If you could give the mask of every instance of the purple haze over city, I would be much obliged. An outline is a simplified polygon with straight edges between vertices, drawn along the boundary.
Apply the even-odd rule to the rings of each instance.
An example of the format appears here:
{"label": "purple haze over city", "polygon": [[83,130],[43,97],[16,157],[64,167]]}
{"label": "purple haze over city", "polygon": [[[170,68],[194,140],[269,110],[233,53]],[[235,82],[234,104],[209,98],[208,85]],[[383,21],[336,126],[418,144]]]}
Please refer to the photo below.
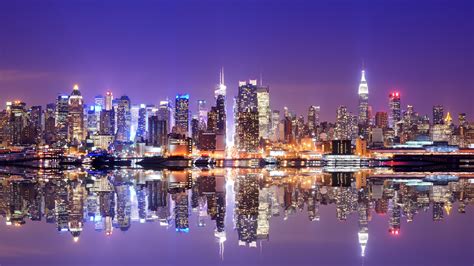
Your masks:
{"label": "purple haze over city", "polygon": [[431,105],[440,104],[453,113],[466,112],[470,121],[474,115],[472,101],[474,94],[474,1],[208,1],[1,1],[0,6],[0,101],[21,99],[31,106],[53,102],[58,93],[70,93],[74,83],[78,83],[87,101],[91,102],[94,96],[111,89],[115,96],[129,95],[133,103],[156,104],[167,97],[172,98],[177,93],[190,93],[193,112],[197,99],[207,99],[210,106],[220,67],[224,66],[229,98],[235,96],[239,80],[263,78],[263,82],[271,87],[271,108],[281,110],[285,105],[299,114],[306,114],[309,105],[321,105],[321,120],[334,120],[337,105],[346,105],[354,112],[357,105],[357,91],[362,65],[365,65],[369,87],[369,102],[374,112],[387,109],[388,93],[395,89],[401,92],[403,108],[412,103],[418,112],[431,115]]}

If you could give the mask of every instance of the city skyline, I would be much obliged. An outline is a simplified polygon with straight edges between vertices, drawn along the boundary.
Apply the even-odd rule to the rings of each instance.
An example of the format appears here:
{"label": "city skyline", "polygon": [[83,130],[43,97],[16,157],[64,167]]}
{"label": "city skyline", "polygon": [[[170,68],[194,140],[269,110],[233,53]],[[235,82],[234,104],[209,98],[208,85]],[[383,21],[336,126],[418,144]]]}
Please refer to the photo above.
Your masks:
{"label": "city skyline", "polygon": [[[473,22],[469,15],[473,8],[473,2],[460,1],[445,9],[440,9],[444,2],[390,3],[378,3],[371,1],[360,3],[347,3],[345,10],[326,3],[306,3],[302,5],[292,5],[284,1],[255,3],[247,14],[249,18],[261,17],[261,20],[240,21],[239,16],[249,7],[249,3],[206,1],[199,7],[189,2],[169,3],[139,3],[123,16],[125,5],[108,3],[94,4],[87,2],[79,7],[74,3],[61,3],[52,1],[46,16],[41,15],[44,7],[31,4],[19,10],[14,4],[4,2],[1,34],[7,37],[4,43],[0,71],[1,102],[18,98],[32,105],[43,104],[76,83],[80,84],[86,101],[90,102],[96,94],[111,90],[117,95],[127,94],[135,102],[157,104],[164,96],[173,97],[177,92],[188,93],[194,99],[204,99],[211,103],[218,69],[224,65],[229,96],[236,95],[238,80],[258,79],[263,75],[264,82],[273,91],[271,99],[273,109],[282,110],[285,105],[301,114],[309,105],[321,106],[321,119],[330,121],[334,118],[336,106],[344,104],[354,113],[357,108],[357,87],[362,66],[366,69],[373,111],[387,111],[386,96],[395,89],[403,95],[402,108],[411,103],[421,113],[430,113],[432,105],[441,104],[454,114],[462,112],[473,113],[468,99],[472,97],[474,56],[469,47],[473,46]],[[254,31],[255,46],[246,45],[243,36]],[[111,21],[107,24],[93,15],[107,14]],[[184,16],[183,24],[178,24],[172,13]],[[64,21],[63,16],[74,14],[75,21]],[[26,43],[35,43],[24,54],[22,49]],[[306,95],[300,108],[298,95]],[[166,21],[175,26],[175,32],[171,32]],[[195,33],[191,31],[193,23],[200,29]],[[24,30],[36,24],[34,32]],[[141,28],[141,35],[133,34],[137,28]],[[326,14],[319,18],[311,12]],[[416,21],[425,21],[425,24],[414,23],[416,13]],[[196,110],[194,100],[190,110]],[[133,41],[128,34],[138,38]],[[361,19],[355,14],[362,14]]]}

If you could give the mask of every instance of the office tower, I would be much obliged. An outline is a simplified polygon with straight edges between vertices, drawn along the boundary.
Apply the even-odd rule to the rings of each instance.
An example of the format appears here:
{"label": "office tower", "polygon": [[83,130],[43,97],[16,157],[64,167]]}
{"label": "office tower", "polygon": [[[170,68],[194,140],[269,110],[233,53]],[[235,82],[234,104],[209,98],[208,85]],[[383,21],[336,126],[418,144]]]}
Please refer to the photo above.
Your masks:
{"label": "office tower", "polygon": [[198,110],[197,111],[198,116],[199,126],[201,130],[205,130],[206,128],[207,113],[206,100],[198,100],[197,103]]}
{"label": "office tower", "polygon": [[98,95],[94,97],[94,105],[100,107],[100,109],[105,109],[105,99],[103,95]]}
{"label": "office tower", "polygon": [[308,129],[309,133],[311,136],[315,136],[316,134],[316,129],[319,125],[319,120],[320,106],[310,106],[308,110],[308,117],[307,115],[308,123]]}
{"label": "office tower", "polygon": [[98,126],[100,126],[99,119],[100,121],[100,116],[98,116],[96,115],[95,106],[90,106],[87,111],[87,120],[86,127],[87,131],[90,135],[94,135],[98,130],[99,129]]}
{"label": "office tower", "polygon": [[160,120],[160,117],[156,116],[151,116],[148,120],[148,145],[160,147],[162,147],[166,146],[167,142],[168,128],[167,121],[165,120]]}
{"label": "office tower", "polygon": [[113,109],[109,109],[111,110],[102,110],[100,114],[99,133],[101,135],[114,135],[115,133],[115,114]]}
{"label": "office tower", "polygon": [[393,92],[389,94],[389,110],[390,110],[388,119],[389,127],[396,130],[397,132],[396,125],[401,119],[401,106],[400,93],[398,92]]}
{"label": "office tower", "polygon": [[278,141],[280,138],[279,132],[280,122],[280,111],[278,110],[274,110],[272,111],[271,120],[271,140],[274,141]]}
{"label": "office tower", "polygon": [[293,125],[291,116],[287,115],[286,115],[283,120],[283,134],[284,142],[287,143],[292,143],[294,140],[293,129]]}
{"label": "office tower", "polygon": [[222,68],[220,72],[219,84],[218,84],[216,89],[214,93],[215,93],[216,103],[215,109],[217,116],[216,125],[216,129],[215,134],[216,132],[217,148],[219,150],[225,150],[226,145],[227,131],[227,125],[226,102],[226,90],[227,88],[225,84],[224,75],[224,69]]}
{"label": "office tower", "polygon": [[28,120],[27,121],[26,103],[19,101],[15,101],[13,102],[7,102],[7,111],[9,114],[9,123],[8,121],[9,129],[9,140],[12,145],[19,145],[23,144],[22,136],[24,135]]}
{"label": "office tower", "polygon": [[137,129],[135,139],[137,142],[141,142],[145,141],[146,137],[146,133],[147,115],[147,111],[146,106],[145,104],[141,104],[139,110],[138,109],[138,114]]}
{"label": "office tower", "polygon": [[116,140],[120,142],[125,142],[130,141],[131,131],[131,113],[130,109],[131,107],[131,103],[129,97],[124,95],[118,100],[117,111],[116,116],[117,114],[117,125]]}
{"label": "office tower", "polygon": [[258,108],[257,89],[257,81],[255,80],[250,80],[249,82],[241,81],[239,81],[239,84],[237,100],[237,111],[239,112],[243,112],[244,110],[248,110],[257,112]]}
{"label": "office tower", "polygon": [[187,136],[189,132],[189,94],[179,94],[176,96],[175,103],[175,126],[178,133],[183,134]]}
{"label": "office tower", "polygon": [[84,119],[83,100],[77,84],[74,87],[72,92],[69,97],[68,102],[69,107],[68,112],[68,138],[71,143],[81,143],[85,139],[84,124]]}
{"label": "office tower", "polygon": [[462,127],[467,128],[468,124],[468,122],[466,118],[466,113],[460,113],[458,114],[458,118],[459,126]]}
{"label": "office tower", "polygon": [[440,125],[444,124],[444,120],[443,122],[444,116],[444,107],[441,105],[437,105],[433,106],[433,125]]}
{"label": "office tower", "polygon": [[388,127],[388,116],[387,112],[377,112],[375,116],[375,126],[378,128],[382,128],[384,129]]}
{"label": "office tower", "polygon": [[258,115],[259,113],[259,138],[268,139],[269,139],[270,131],[271,111],[270,106],[270,102],[269,87],[263,87],[261,84],[257,89]]}
{"label": "office tower", "polygon": [[168,128],[168,132],[171,132],[172,126],[175,123],[171,120],[173,119],[173,114],[172,116],[173,111],[170,101],[166,100],[164,101],[160,101],[160,103],[156,114],[160,120],[162,120],[166,121]]}
{"label": "office tower", "polygon": [[69,102],[69,96],[65,95],[61,95],[57,97],[56,106],[56,116],[55,120],[56,126],[57,140],[59,145],[64,145],[67,139],[68,133],[68,124]]}
{"label": "office tower", "polygon": [[259,125],[258,112],[255,110],[247,109],[242,111],[238,115],[238,133],[237,131],[238,139],[238,148],[240,151],[251,152],[257,152],[259,143]]}
{"label": "office tower", "polygon": [[218,114],[216,109],[218,109],[215,107],[211,107],[210,111],[208,112],[207,121],[207,131],[216,133],[218,130],[217,124],[218,120]]}
{"label": "office tower", "polygon": [[343,140],[350,139],[352,130],[351,131],[350,115],[347,110],[347,106],[339,106],[337,110],[336,124],[335,133],[335,137],[340,140]]}
{"label": "office tower", "polygon": [[368,104],[368,94],[369,94],[367,82],[365,76],[365,72],[363,69],[361,79],[358,90],[359,100],[359,114],[358,116],[359,134],[367,138],[369,121]]}
{"label": "office tower", "polygon": [[40,137],[42,133],[42,127],[43,116],[42,107],[40,106],[32,106],[29,111],[29,119],[32,126],[37,135],[37,137]]}
{"label": "office tower", "polygon": [[134,105],[131,105],[130,112],[131,121],[130,126],[130,139],[135,141],[137,132],[138,125],[138,121],[140,105],[136,104],[132,104]]}
{"label": "office tower", "polygon": [[113,95],[111,91],[107,91],[106,94],[105,100],[105,104],[104,109],[108,111],[113,109]]}
{"label": "office tower", "polygon": [[199,117],[198,115],[193,115],[191,121],[191,136],[195,144],[198,145],[199,141],[199,133],[201,132],[200,128],[200,124]]}
{"label": "office tower", "polygon": [[45,141],[46,144],[50,145],[56,140],[55,113],[56,107],[54,103],[51,103],[46,105],[46,109],[44,111],[44,132],[43,137]]}

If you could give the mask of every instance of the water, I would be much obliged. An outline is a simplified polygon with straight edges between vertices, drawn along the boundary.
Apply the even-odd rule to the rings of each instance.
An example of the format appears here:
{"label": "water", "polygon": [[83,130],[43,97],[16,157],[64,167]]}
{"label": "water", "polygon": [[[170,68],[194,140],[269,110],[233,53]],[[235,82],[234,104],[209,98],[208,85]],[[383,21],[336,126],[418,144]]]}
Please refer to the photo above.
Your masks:
{"label": "water", "polygon": [[102,173],[94,173],[83,170],[72,170],[61,173],[44,173],[9,168],[1,170],[15,175],[4,173],[0,182],[0,235],[0,265],[178,265],[182,264],[205,265],[474,265],[474,234],[471,230],[474,220],[472,204],[474,196],[474,173],[395,173],[390,170],[369,170],[357,172],[327,172],[322,169],[281,169],[277,170],[257,169],[228,169],[172,171],[119,170]]}

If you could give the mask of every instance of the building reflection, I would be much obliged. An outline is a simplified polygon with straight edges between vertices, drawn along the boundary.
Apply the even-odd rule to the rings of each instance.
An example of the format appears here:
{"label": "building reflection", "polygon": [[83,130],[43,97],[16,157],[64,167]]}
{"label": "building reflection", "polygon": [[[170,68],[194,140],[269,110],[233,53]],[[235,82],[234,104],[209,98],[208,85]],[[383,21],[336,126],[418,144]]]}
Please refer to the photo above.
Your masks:
{"label": "building reflection", "polygon": [[419,212],[432,212],[432,219],[436,222],[442,221],[456,209],[455,213],[466,213],[466,206],[474,202],[474,178],[468,173],[411,175],[407,173],[393,173],[388,171],[326,172],[319,169],[287,169],[283,170],[255,169],[207,169],[150,171],[121,169],[103,173],[90,173],[77,171],[65,172],[59,175],[28,177],[17,175],[0,176],[0,213],[5,219],[7,225],[20,226],[29,221],[43,221],[56,225],[57,231],[70,233],[74,241],[79,241],[85,223],[91,223],[97,231],[109,236],[116,230],[127,231],[135,223],[155,222],[166,228],[173,228],[179,233],[188,233],[195,228],[212,226],[222,257],[227,234],[232,227],[227,225],[231,220],[240,246],[257,247],[259,242],[270,240],[271,219],[287,219],[298,213],[307,215],[309,222],[316,222],[323,218],[320,213],[321,206],[334,205],[337,220],[345,221],[352,215],[358,218],[358,230],[357,235],[361,256],[365,256],[369,235],[370,222],[373,214],[387,215],[388,233],[395,236],[401,234],[402,222],[412,222]]}

